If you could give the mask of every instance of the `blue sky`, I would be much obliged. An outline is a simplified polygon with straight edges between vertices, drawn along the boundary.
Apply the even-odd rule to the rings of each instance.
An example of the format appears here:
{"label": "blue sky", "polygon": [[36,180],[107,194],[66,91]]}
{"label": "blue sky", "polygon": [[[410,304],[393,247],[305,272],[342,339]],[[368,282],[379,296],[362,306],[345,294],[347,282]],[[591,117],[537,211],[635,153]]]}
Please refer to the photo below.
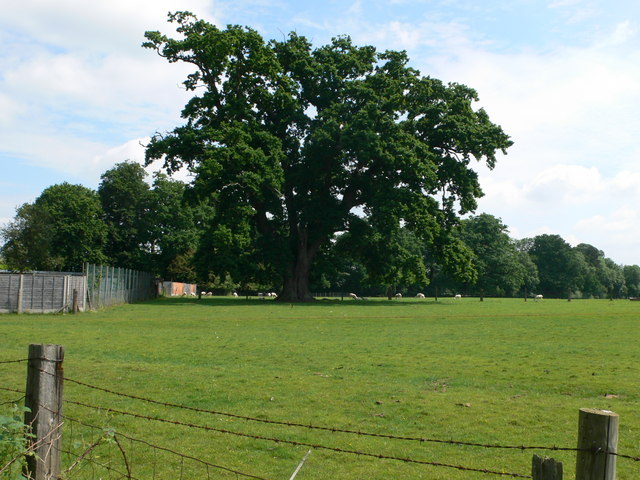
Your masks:
{"label": "blue sky", "polygon": [[254,27],[266,38],[281,38],[293,29],[319,46],[337,35],[349,34],[358,45],[371,44],[380,49],[407,50],[412,65],[426,75],[471,86],[478,91],[480,103],[516,142],[492,172],[477,164],[485,194],[477,210],[501,217],[515,239],[554,232],[572,243],[591,243],[620,264],[640,264],[640,115],[640,2],[629,0],[391,0],[387,1],[211,0],[57,0],[24,0],[3,5],[0,29],[0,223],[9,221],[20,204],[33,201],[47,186],[65,181],[96,188],[104,171],[123,160],[143,161],[143,143],[155,132],[169,130],[179,123],[179,111],[189,97],[179,85],[189,71],[185,66],[167,63],[141,46],[145,29],[174,34],[165,17],[168,11],[188,10],[217,25],[238,24]]}

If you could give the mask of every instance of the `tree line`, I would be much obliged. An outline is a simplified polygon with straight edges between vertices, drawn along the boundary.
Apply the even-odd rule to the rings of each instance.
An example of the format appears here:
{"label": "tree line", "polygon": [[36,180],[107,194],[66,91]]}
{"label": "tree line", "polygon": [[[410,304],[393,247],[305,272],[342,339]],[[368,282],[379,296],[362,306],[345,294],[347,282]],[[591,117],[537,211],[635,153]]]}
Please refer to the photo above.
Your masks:
{"label": "tree line", "polygon": [[145,33],[145,46],[171,63],[181,62],[193,69],[182,84],[194,95],[180,112],[184,123],[167,132],[154,134],[146,148],[145,165],[159,162],[168,174],[186,168],[194,178],[188,185],[157,173],[149,186],[142,166],[125,161],[104,173],[97,191],[65,183],[47,188],[33,203],[20,206],[13,221],[2,230],[4,260],[10,270],[78,270],[83,262],[105,263],[152,272],[160,278],[199,283],[205,290],[278,291],[280,301],[311,301],[313,292],[342,291],[371,295],[458,293],[511,296],[537,292],[549,296],[613,297],[638,294],[638,267],[620,267],[591,245],[570,246],[560,236],[546,235],[514,242],[499,219],[488,215],[472,216],[482,191],[472,160],[494,168],[497,152],[505,153],[513,142],[477,103],[478,93],[470,87],[425,76],[410,66],[406,52],[355,46],[348,36],[340,36],[317,48],[294,31],[281,40],[266,41],[252,28],[232,25],[223,30],[186,12],[169,13],[169,22],[176,25],[177,39],[152,30]]}
{"label": "tree line", "polygon": [[[238,237],[214,224],[216,206],[197,197],[193,187],[157,172],[148,184],[147,173],[139,164],[124,161],[103,174],[97,191],[82,186],[63,183],[49,187],[33,202],[18,207],[14,219],[0,231],[5,242],[0,251],[6,268],[16,271],[50,270],[59,271],[80,271],[84,262],[103,263],[151,272],[161,279],[198,283],[203,289],[224,292],[235,290],[272,290],[280,287],[282,279],[262,264],[246,264],[239,250],[251,246],[237,241]],[[321,251],[310,278],[310,290],[356,292],[360,295],[390,295],[400,292],[411,295],[421,292],[431,296],[461,294],[508,297],[531,295],[542,292],[547,297],[600,298],[618,298],[640,295],[640,266],[620,266],[594,246],[583,243],[573,247],[558,235],[546,234],[524,239],[512,239],[500,219],[488,214],[481,214],[463,219],[452,229],[449,243],[456,245],[456,262],[444,262],[437,251],[408,229],[401,228],[393,239],[385,238],[363,218],[357,229],[335,235],[332,242],[333,248]],[[282,245],[271,245],[271,249],[286,248]]]}

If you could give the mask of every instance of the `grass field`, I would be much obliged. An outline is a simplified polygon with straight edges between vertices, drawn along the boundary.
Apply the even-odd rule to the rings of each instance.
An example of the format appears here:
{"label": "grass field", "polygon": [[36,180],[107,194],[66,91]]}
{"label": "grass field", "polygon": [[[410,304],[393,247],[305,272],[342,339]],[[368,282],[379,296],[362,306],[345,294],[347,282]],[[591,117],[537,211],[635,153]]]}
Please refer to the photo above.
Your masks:
{"label": "grass field", "polygon": [[[0,361],[25,358],[29,343],[57,343],[65,346],[64,376],[113,390],[194,407],[266,419],[394,435],[490,444],[576,447],[578,408],[586,407],[612,410],[620,415],[619,453],[640,456],[640,302],[595,300],[526,302],[512,299],[412,300],[363,302],[328,300],[306,305],[283,305],[276,302],[213,297],[201,299],[168,299],[72,316],[0,315]],[[529,475],[532,453],[548,455],[565,462],[565,478],[573,478],[576,454],[569,452],[493,449],[426,442],[413,442],[253,422],[232,417],[191,412],[123,398],[66,381],[64,399],[251,435],[431,462]],[[268,479],[288,479],[309,448],[141,419],[66,403],[64,407],[66,416],[104,427],[223,466]],[[470,479],[510,477],[314,449],[296,479]],[[122,445],[136,479],[244,478],[127,440]],[[79,451],[101,434],[68,420],[63,443],[67,449]],[[0,386],[24,389],[25,364],[0,364]],[[124,469],[121,452],[111,441],[96,449],[94,460]],[[69,474],[69,478],[119,478],[87,460]],[[640,479],[640,462],[618,458],[618,480]],[[0,390],[0,405],[20,395]]]}

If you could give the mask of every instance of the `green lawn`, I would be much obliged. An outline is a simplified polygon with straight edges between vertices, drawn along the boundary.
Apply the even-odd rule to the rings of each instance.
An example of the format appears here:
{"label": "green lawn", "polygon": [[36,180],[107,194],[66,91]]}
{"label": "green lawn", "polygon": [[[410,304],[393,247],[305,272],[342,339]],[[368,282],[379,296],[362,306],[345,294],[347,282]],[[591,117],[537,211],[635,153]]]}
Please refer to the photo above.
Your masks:
{"label": "green lawn", "polygon": [[[613,410],[620,415],[620,452],[640,457],[640,344],[640,303],[620,300],[543,301],[455,299],[382,301],[326,300],[307,305],[282,305],[272,301],[225,298],[169,299],[77,315],[0,315],[0,361],[25,358],[29,343],[57,343],[65,346],[64,376],[98,386],[158,400],[259,418],[395,435],[505,445],[576,446],[578,410],[583,407]],[[576,455],[570,452],[524,451],[412,442],[266,424],[169,408],[115,396],[68,382],[65,386],[65,399],[218,429],[344,449],[489,470],[529,474],[532,453],[545,454],[565,462],[565,478],[573,478]],[[68,416],[262,478],[287,480],[309,447],[230,435],[114,414],[67,403],[64,408]],[[366,457],[315,448],[296,479],[458,479],[509,478],[448,468]],[[128,440],[121,443],[135,478],[157,479],[236,478],[235,474],[218,471]],[[65,427],[64,448],[78,452],[101,433],[69,421]],[[0,386],[24,389],[25,364],[0,364]],[[94,460],[125,469],[118,446],[107,442],[96,450]],[[618,458],[618,480],[640,478],[640,462]],[[101,468],[87,461],[72,471],[68,478],[96,478]],[[0,391],[0,404],[16,398],[19,394]],[[119,478],[107,472],[100,478]]]}

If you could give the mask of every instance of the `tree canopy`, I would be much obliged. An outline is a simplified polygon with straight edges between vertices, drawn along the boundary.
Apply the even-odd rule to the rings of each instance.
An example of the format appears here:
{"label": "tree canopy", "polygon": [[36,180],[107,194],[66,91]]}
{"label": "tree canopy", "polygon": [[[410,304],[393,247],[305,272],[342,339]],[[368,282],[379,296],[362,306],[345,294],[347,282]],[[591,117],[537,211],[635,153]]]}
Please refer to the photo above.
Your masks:
{"label": "tree canopy", "polygon": [[46,188],[33,204],[25,203],[17,209],[16,218],[1,232],[6,242],[3,248],[3,253],[8,267],[15,270],[35,270],[78,271],[82,269],[83,262],[103,262],[106,258],[103,252],[106,235],[106,227],[102,220],[102,212],[99,199],[95,191],[81,185],[73,185],[66,182]]}
{"label": "tree canopy", "polygon": [[170,62],[186,62],[195,68],[183,84],[195,94],[181,112],[186,122],[169,133],[155,135],[146,149],[147,163],[161,160],[170,172],[187,165],[195,175],[195,191],[214,200],[215,211],[209,234],[209,269],[221,275],[241,273],[258,279],[268,277],[282,283],[281,300],[310,300],[309,274],[320,251],[331,247],[335,234],[351,230],[364,219],[390,250],[397,249],[400,228],[406,228],[445,255],[450,229],[457,223],[459,214],[475,210],[477,198],[482,194],[476,173],[469,166],[473,158],[494,166],[498,150],[504,152],[512,143],[500,127],[491,122],[485,110],[472,107],[478,96],[472,88],[457,84],[446,85],[409,67],[406,53],[355,46],[347,36],[335,38],[329,44],[314,49],[307,39],[292,32],[285,40],[265,42],[255,30],[234,25],[221,30],[185,11],[168,15],[181,37],[174,39],[155,31],[146,32],[145,47],[153,49]]}
{"label": "tree canopy", "polygon": [[482,294],[496,295],[501,296],[507,295],[511,296],[516,294],[521,288],[527,284],[527,274],[530,269],[530,265],[526,264],[526,258],[519,254],[515,244],[508,235],[506,226],[498,218],[485,213],[462,221],[460,226],[459,233],[461,239],[474,253],[474,264],[478,273],[476,284]]}

